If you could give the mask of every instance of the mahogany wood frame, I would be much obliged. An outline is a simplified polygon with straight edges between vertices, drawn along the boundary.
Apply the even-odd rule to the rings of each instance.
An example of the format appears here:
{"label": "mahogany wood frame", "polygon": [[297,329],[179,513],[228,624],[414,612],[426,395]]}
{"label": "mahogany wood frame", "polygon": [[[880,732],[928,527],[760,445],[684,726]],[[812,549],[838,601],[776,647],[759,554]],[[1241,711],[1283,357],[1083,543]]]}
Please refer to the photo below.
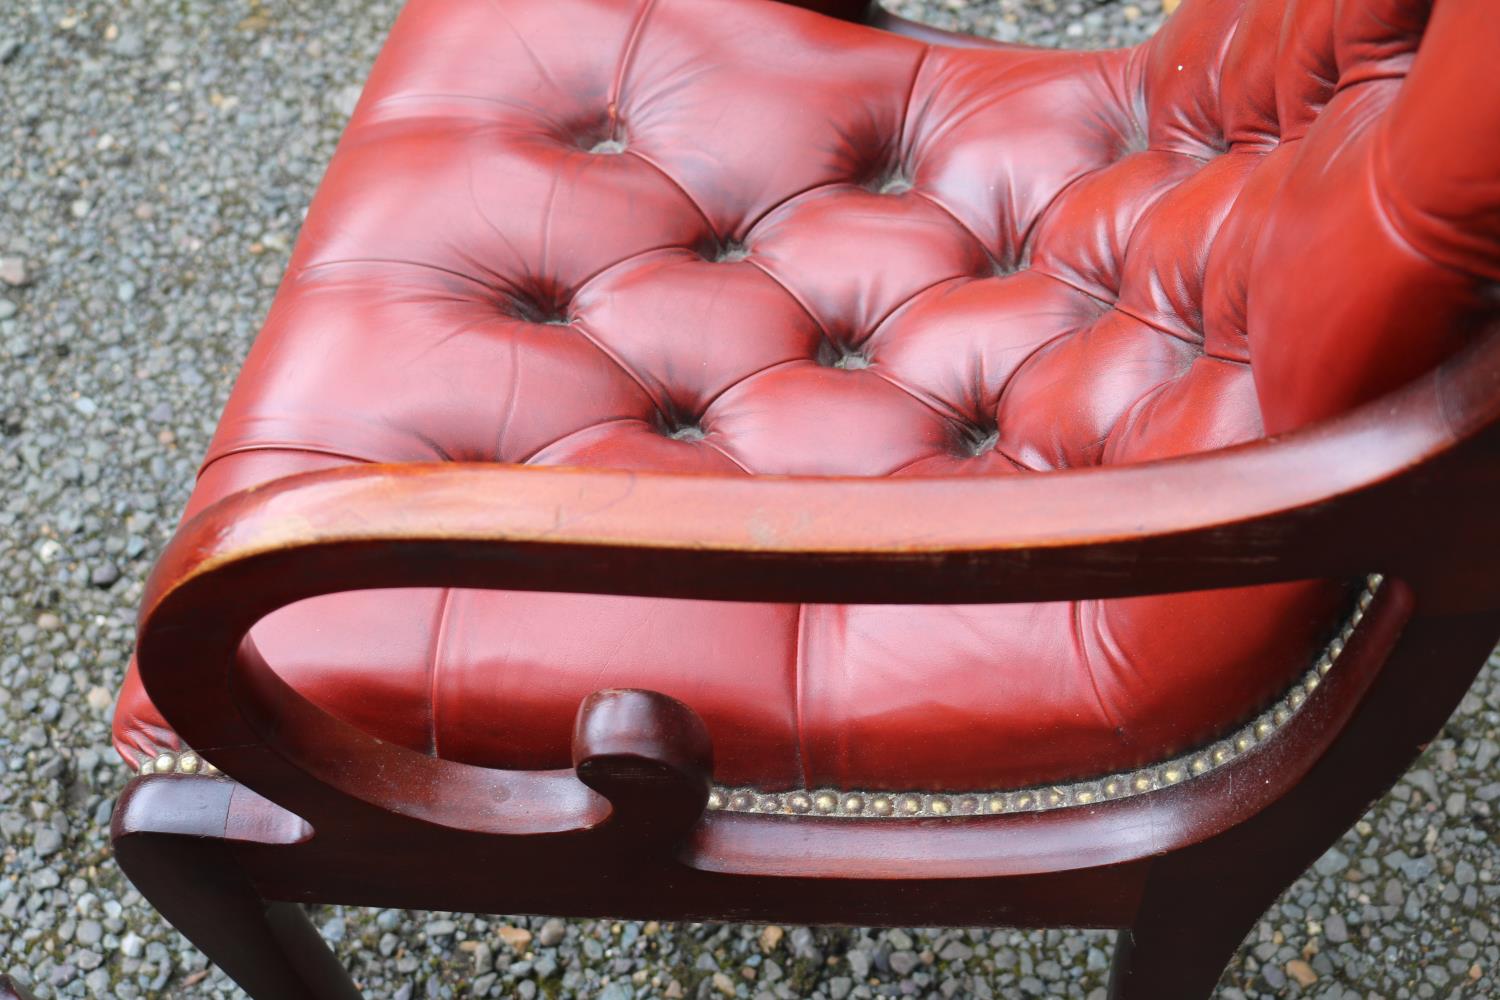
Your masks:
{"label": "mahogany wood frame", "polygon": [[[154,571],[142,612],[138,657],[153,700],[200,755],[234,778],[164,774],[133,779],[116,806],[112,832],[118,863],[159,910],[258,1000],[353,999],[360,994],[297,904],[305,902],[594,916],[867,924],[1093,926],[1121,928],[1110,982],[1114,1000],[1203,1000],[1262,911],[1397,779],[1452,713],[1500,635],[1500,330],[1410,385],[1340,418],[1279,438],[1165,462],[991,480],[742,479],[448,464],[362,467],[288,478],[223,500],[183,526]],[[1336,666],[1295,717],[1265,742],[1209,774],[1138,796],[1040,813],[909,821],[706,812],[713,752],[703,724],[686,706],[649,691],[599,691],[579,708],[572,770],[516,773],[436,760],[379,741],[324,714],[279,680],[246,635],[270,611],[316,594],[375,587],[478,587],[763,601],[976,603],[1112,597],[1313,578],[1355,578],[1377,571],[1387,579]],[[867,0],[808,0],[803,5],[856,19]]]}

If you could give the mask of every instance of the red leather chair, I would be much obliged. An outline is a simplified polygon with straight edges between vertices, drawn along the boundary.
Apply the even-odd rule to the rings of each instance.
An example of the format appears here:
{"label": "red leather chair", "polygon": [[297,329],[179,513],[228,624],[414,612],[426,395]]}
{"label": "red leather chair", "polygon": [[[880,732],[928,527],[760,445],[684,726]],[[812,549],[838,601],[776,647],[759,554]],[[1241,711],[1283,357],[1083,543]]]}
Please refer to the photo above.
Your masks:
{"label": "red leather chair", "polygon": [[307,219],[287,276],[220,423],[183,523],[147,588],[136,659],[115,716],[118,750],[138,772],[114,815],[118,860],[159,909],[257,998],[354,996],[354,989],[295,904],[300,900],[483,911],[888,924],[1117,926],[1116,998],[1203,997],[1261,910],[1397,777],[1450,713],[1500,634],[1500,359],[1495,282],[1500,279],[1500,22],[1487,0],[1191,0],[1142,48],[1084,53],[977,44],[832,1],[823,13],[757,0],[412,0],[391,34]]}

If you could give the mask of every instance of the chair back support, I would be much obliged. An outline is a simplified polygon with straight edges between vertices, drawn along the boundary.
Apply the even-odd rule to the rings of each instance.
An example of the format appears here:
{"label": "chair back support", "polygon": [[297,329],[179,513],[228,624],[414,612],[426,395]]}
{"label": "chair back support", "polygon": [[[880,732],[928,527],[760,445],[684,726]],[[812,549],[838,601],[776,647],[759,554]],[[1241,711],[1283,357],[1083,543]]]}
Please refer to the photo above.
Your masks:
{"label": "chair back support", "polygon": [[[1192,0],[1147,45],[1143,84],[1151,147],[1204,159],[1204,167],[1187,180],[1200,222],[1183,213],[1180,234],[1149,233],[1167,247],[1201,233],[1208,256],[1201,293],[1206,350],[1250,360],[1267,433],[1281,432],[1343,411],[1392,390],[1451,354],[1496,314],[1495,282],[1500,278],[1500,91],[1494,63],[1500,51],[1500,16],[1487,0]],[[1157,295],[1193,295],[1164,281]]]}

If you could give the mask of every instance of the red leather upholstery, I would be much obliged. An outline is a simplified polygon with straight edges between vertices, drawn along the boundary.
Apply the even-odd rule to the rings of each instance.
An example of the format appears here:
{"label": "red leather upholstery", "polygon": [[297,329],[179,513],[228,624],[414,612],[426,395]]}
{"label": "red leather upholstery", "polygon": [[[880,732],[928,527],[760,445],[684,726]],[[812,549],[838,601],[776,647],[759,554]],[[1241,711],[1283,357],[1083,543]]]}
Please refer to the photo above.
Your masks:
{"label": "red leather upholstery", "polygon": [[[1443,56],[1500,50],[1484,0],[1442,0],[1433,15],[1417,0],[1191,0],[1146,47],[1103,53],[940,47],[761,0],[413,0],[392,33],[308,218],[286,279],[221,422],[189,510],[278,475],[348,463],[448,460],[611,466],[733,475],[1004,475],[1152,459],[1219,447],[1337,413],[1399,384],[1454,348],[1488,304],[1485,280],[1500,276],[1500,99],[1484,58]],[[264,620],[254,638],[276,670],[323,707],[389,740],[458,760],[503,767],[566,767],[571,720],[583,696],[612,685],[657,689],[696,708],[713,733],[720,781],[764,786],[995,787],[1085,776],[1154,760],[1223,732],[1261,706],[1306,665],[1331,626],[1335,587],[1294,585],[1141,599],[972,607],[776,606],[501,592],[373,591],[308,601]],[[132,763],[174,741],[131,673],[116,718],[118,747]]]}

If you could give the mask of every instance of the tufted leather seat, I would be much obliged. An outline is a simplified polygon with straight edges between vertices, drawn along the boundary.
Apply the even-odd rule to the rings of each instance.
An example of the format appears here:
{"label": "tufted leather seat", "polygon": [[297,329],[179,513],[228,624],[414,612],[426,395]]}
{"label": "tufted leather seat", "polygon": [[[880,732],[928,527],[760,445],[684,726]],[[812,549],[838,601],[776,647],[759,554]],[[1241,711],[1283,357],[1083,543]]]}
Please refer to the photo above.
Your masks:
{"label": "tufted leather seat", "polygon": [[[273,477],[361,462],[466,461],[621,467],[738,476],[997,476],[1157,459],[1234,444],[1341,412],[1398,385],[1445,355],[1486,308],[1482,283],[1500,224],[1456,197],[1476,135],[1457,80],[1434,73],[1403,87],[1429,14],[1418,0],[1192,0],[1143,48],[1093,53],[935,44],[760,0],[412,0],[393,31],[310,212],[285,281],[224,414],[187,513]],[[605,686],[652,688],[692,705],[712,731],[718,779],[734,785],[960,789],[1051,782],[1136,766],[1211,740],[1257,712],[1306,667],[1335,627],[1342,586],[1310,583],[1145,598],[996,606],[797,606],[464,590],[362,591],[295,604],[260,623],[253,637],[275,670],[324,709],[390,741],[466,763],[522,768],[566,767],[572,718],[582,697]],[[132,765],[177,744],[131,672],[116,717],[117,746]],[[1483,4],[1446,0],[1429,31],[1462,32]]]}

